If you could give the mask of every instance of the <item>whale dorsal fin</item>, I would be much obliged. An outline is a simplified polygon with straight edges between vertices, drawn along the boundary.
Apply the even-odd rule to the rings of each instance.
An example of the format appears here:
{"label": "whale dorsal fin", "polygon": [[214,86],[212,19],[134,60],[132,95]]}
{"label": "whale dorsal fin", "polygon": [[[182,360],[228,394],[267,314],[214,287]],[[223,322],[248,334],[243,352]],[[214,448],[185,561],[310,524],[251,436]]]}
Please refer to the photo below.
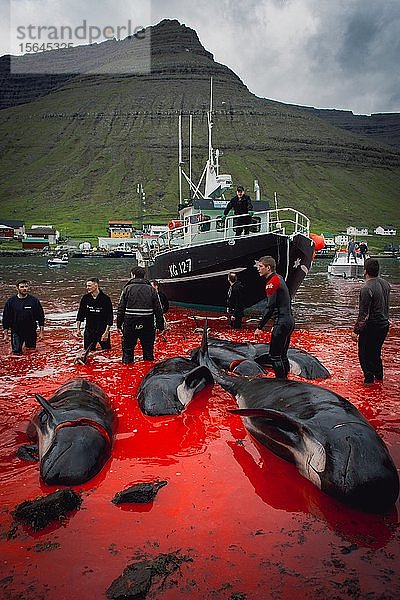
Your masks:
{"label": "whale dorsal fin", "polygon": [[228,409],[228,413],[229,412],[245,417],[261,417],[272,421],[276,424],[282,423],[283,424],[291,424],[297,430],[301,425],[298,421],[279,411],[273,409],[265,408],[238,408],[236,409]]}
{"label": "whale dorsal fin", "polygon": [[[315,439],[313,432],[304,424],[280,411],[266,408],[239,408],[235,409],[228,409],[228,411],[243,417],[260,417],[270,422],[265,424],[269,429],[268,435],[273,438],[276,438],[282,441],[282,437],[293,435],[300,437],[306,436],[311,439]],[[274,429],[276,433],[274,434]]]}
{"label": "whale dorsal fin", "polygon": [[44,410],[49,413],[52,417],[54,417],[56,409],[50,404],[46,398],[39,394],[35,394],[35,397]]}

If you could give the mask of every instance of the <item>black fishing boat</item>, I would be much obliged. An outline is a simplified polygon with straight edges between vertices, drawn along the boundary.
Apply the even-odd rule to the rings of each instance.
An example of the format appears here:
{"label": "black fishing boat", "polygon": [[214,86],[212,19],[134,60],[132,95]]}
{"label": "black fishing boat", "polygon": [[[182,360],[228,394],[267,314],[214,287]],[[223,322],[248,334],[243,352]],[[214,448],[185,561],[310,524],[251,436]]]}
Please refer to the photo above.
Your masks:
{"label": "black fishing boat", "polygon": [[[179,219],[168,223],[169,230],[161,235],[151,244],[142,245],[137,252],[138,264],[145,267],[148,279],[156,279],[162,284],[164,292],[173,304],[197,307],[210,310],[220,310],[225,308],[228,285],[227,276],[229,272],[236,272],[245,289],[245,306],[250,307],[265,297],[265,286],[256,269],[256,262],[261,256],[268,255],[273,256],[277,263],[277,272],[284,277],[292,297],[296,292],[311,266],[315,244],[309,236],[309,220],[305,215],[291,208],[278,208],[275,194],[275,208],[270,208],[269,202],[259,200],[259,187],[255,185],[254,213],[246,235],[236,236],[233,215],[222,220],[221,216],[227,204],[223,194],[232,186],[231,175],[219,175],[219,151],[212,148],[211,138],[212,120],[212,102],[208,114],[209,138],[209,156],[199,183],[195,185],[191,178],[191,157],[188,176],[183,169],[182,152],[182,117],[179,118],[179,176],[180,199],[178,209]],[[182,180],[189,185],[189,200],[182,200]],[[204,193],[199,190],[205,178]],[[190,115],[190,141],[192,128],[192,119]]]}

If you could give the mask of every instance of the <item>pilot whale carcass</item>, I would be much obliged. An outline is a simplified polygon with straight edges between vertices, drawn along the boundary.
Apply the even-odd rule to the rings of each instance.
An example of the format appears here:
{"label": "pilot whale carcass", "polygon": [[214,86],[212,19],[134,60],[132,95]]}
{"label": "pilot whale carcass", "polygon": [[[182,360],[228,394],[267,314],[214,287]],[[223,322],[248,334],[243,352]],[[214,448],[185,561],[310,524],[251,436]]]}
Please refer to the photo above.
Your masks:
{"label": "pilot whale carcass", "polygon": [[140,408],[143,413],[150,416],[154,416],[180,414],[196,394],[213,381],[212,375],[207,367],[197,365],[189,359],[182,357],[174,357],[162,361],[154,366],[141,382],[137,396]]}
{"label": "pilot whale carcass", "polygon": [[249,432],[262,444],[280,457],[295,464],[299,472],[327,494],[358,509],[378,513],[389,511],[396,501],[399,493],[399,479],[397,471],[386,446],[375,430],[355,407],[349,401],[335,393],[319,386],[303,382],[265,378],[247,379],[228,375],[213,362],[208,353],[207,332],[204,331],[199,361],[210,369],[215,381],[236,398],[239,408],[231,411],[242,416]]}
{"label": "pilot whale carcass", "polygon": [[[210,358],[222,369],[228,369],[231,364],[239,359],[246,360],[253,360],[263,367],[271,367],[272,364],[269,358],[269,344],[257,343],[236,343],[229,340],[214,338],[210,338],[208,345]],[[314,356],[302,350],[290,347],[288,351],[288,358],[290,366],[290,372],[296,375],[309,379],[324,379],[329,377],[330,373],[322,363]],[[195,348],[191,353],[191,359],[198,364],[200,348]]]}
{"label": "pilot whale carcass", "polygon": [[109,401],[103,390],[94,383],[83,378],[77,378],[67,382],[59,388],[49,400],[38,394],[34,395],[43,408],[35,415],[28,429],[28,436],[38,440],[41,477],[47,485],[77,485],[88,481],[100,471],[110,456],[112,447],[115,418]]}

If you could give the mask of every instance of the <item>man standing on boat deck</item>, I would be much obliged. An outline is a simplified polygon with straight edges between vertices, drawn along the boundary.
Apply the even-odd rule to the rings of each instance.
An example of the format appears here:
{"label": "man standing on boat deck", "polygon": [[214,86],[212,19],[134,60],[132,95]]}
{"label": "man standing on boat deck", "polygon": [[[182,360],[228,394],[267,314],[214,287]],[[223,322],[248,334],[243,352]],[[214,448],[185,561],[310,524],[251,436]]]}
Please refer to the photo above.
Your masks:
{"label": "man standing on boat deck", "polygon": [[87,280],[86,285],[87,293],[81,299],[77,317],[77,325],[76,336],[81,338],[81,326],[84,320],[86,323],[84,333],[84,349],[87,350],[90,346],[93,351],[98,342],[103,350],[108,350],[111,348],[110,337],[110,328],[113,323],[113,310],[110,297],[101,290],[99,286],[99,278],[93,277]]}
{"label": "man standing on boat deck", "polygon": [[359,248],[360,256],[362,263],[365,261],[367,252],[368,252],[368,247],[365,241],[361,241],[360,245],[359,243]]}
{"label": "man standing on boat deck", "polygon": [[361,289],[359,303],[359,314],[351,336],[354,341],[358,341],[358,352],[359,360],[364,376],[364,385],[374,384],[374,377],[376,381],[383,381],[383,368],[381,356],[381,350],[389,329],[389,304],[390,286],[387,281],[379,277],[379,261],[370,258],[365,260],[364,266],[365,284]]}
{"label": "man standing on boat deck", "polygon": [[295,324],[292,312],[290,294],[284,279],[276,273],[276,262],[274,258],[270,256],[263,256],[257,262],[257,269],[260,276],[266,278],[266,285],[265,287],[268,304],[255,332],[255,336],[259,336],[263,327],[272,316],[276,313],[275,323],[271,333],[270,348],[269,356],[276,378],[282,379],[286,379],[290,369],[289,361],[287,357],[287,352],[289,348],[291,335],[294,329]]}
{"label": "man standing on boat deck", "polygon": [[[44,312],[40,301],[35,297],[29,294],[29,282],[26,280],[19,280],[16,284],[17,294],[7,300],[3,312],[3,320],[4,340],[8,339],[8,331],[11,330],[11,341],[12,353],[15,355],[22,355],[22,348],[24,343],[27,349],[36,349],[37,338],[42,341],[44,332]],[[37,323],[39,326],[39,334],[37,337]]]}
{"label": "man standing on boat deck", "polygon": [[142,267],[135,267],[131,272],[131,280],[127,283],[122,291],[117,311],[117,328],[123,334],[122,343],[122,363],[129,364],[134,362],[134,350],[138,340],[140,340],[143,352],[143,360],[154,360],[155,329],[163,332],[165,324],[162,307],[156,290],[148,280],[144,279],[145,271]]}
{"label": "man standing on boat deck", "polygon": [[348,244],[347,253],[347,262],[350,262],[350,258],[352,255],[354,259],[357,264],[357,260],[356,251],[358,247],[356,242],[355,242],[354,238],[351,238]]}
{"label": "man standing on boat deck", "polygon": [[[236,236],[240,236],[242,232],[246,235],[249,234],[250,226],[252,222],[253,208],[251,200],[249,196],[245,194],[244,189],[241,185],[237,187],[236,195],[228,203],[224,211],[222,219],[225,219],[229,212],[233,209],[235,217],[233,220],[233,225]],[[242,215],[237,217],[236,215]]]}

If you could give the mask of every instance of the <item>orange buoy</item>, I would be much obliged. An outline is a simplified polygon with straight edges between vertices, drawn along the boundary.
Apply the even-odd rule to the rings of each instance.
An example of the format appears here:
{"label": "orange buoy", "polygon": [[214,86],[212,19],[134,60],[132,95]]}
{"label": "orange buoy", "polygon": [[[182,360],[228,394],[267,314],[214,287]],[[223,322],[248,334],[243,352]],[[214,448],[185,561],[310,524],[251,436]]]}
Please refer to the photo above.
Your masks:
{"label": "orange buoy", "polygon": [[172,220],[168,222],[168,228],[171,230],[177,228],[182,227],[182,221],[176,220]]}
{"label": "orange buoy", "polygon": [[314,250],[317,251],[323,249],[325,246],[325,240],[323,235],[319,235],[311,233],[309,237],[313,240],[314,244]]}

